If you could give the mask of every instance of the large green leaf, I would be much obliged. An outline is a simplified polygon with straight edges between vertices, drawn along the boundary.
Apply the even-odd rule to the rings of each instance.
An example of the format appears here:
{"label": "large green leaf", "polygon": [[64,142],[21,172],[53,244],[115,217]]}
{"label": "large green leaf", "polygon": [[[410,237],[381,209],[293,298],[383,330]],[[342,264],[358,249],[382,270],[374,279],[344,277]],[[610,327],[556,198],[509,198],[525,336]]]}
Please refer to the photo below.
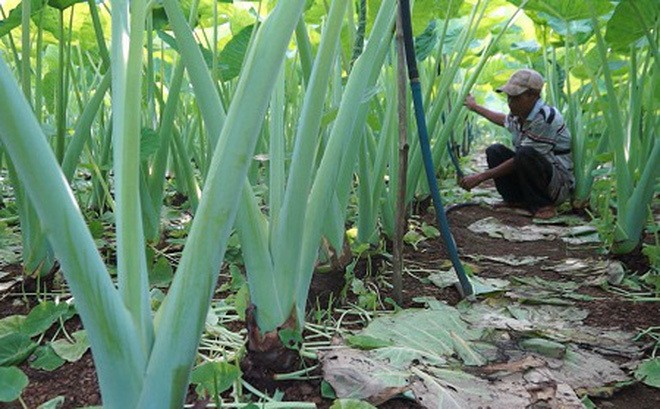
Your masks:
{"label": "large green leaf", "polygon": [[650,31],[654,26],[660,15],[660,3],[656,0],[623,0],[617,5],[611,18],[608,22],[605,36],[605,40],[610,44],[616,48],[623,48],[644,36],[645,31]]}
{"label": "large green leaf", "polygon": [[149,272],[149,279],[150,285],[160,287],[167,287],[172,280],[173,276],[173,269],[171,265],[166,257],[159,257],[156,261],[152,267]]}
{"label": "large green leaf", "polygon": [[[5,19],[0,21],[0,37],[1,37],[7,34],[13,29],[21,25],[22,15],[22,5],[20,2],[15,8],[11,10]],[[33,16],[41,10],[45,4],[45,0],[31,0],[31,16]]]}
{"label": "large green leaf", "polygon": [[[455,18],[465,14],[463,8],[464,0],[415,0],[412,10],[411,21],[414,36],[421,35],[432,20],[437,18],[442,19]],[[367,7],[367,32],[370,32],[381,4],[383,0],[368,0]]]}
{"label": "large green leaf", "polygon": [[[482,331],[469,329],[467,323],[461,319],[459,312],[453,307],[438,304],[435,310],[405,310],[391,316],[380,317],[372,321],[369,325],[360,335],[372,337],[380,340],[392,342],[392,346],[377,349],[373,351],[379,358],[387,357],[392,366],[402,368],[417,360],[426,363],[438,365],[444,363],[447,357],[457,354],[468,364],[481,362],[478,352],[472,349],[470,341],[479,339]],[[426,323],[420,327],[421,322]]]}
{"label": "large green leaf", "polygon": [[1,338],[12,333],[17,333],[21,331],[21,327],[25,321],[26,317],[22,315],[11,315],[0,320],[0,338]]}
{"label": "large green leaf", "polygon": [[548,24],[553,30],[557,34],[563,37],[570,37],[579,44],[582,44],[588,40],[593,34],[593,23],[591,19],[587,19],[566,21],[562,19],[548,15],[544,13],[538,14],[547,20]]}
{"label": "large green leaf", "polygon": [[31,337],[35,336],[44,332],[63,315],[68,311],[69,307],[66,303],[62,303],[56,304],[51,301],[45,301],[34,307],[25,320],[21,328],[21,332]]}
{"label": "large green leaf", "polygon": [[48,5],[59,10],[64,10],[78,3],[86,2],[86,0],[48,0]]}
{"label": "large green leaf", "polygon": [[[63,396],[58,396],[38,406],[37,409],[56,409],[60,408],[64,405],[65,401],[65,397]],[[86,408],[89,409],[89,407]]]}
{"label": "large green leaf", "polygon": [[233,383],[241,377],[241,371],[237,366],[224,362],[207,362],[196,368],[192,373],[191,378],[191,382],[199,385],[198,392],[205,391],[210,396],[219,395],[229,388]]}
{"label": "large green leaf", "polygon": [[[236,20],[250,18],[253,23],[255,18],[246,10],[234,6],[232,0],[220,0],[217,8],[218,14],[217,24],[220,26],[228,22],[233,26]],[[197,9],[197,19],[193,22],[194,26],[207,27],[212,27],[215,23],[213,13],[213,4],[214,0],[201,0]],[[172,30],[165,10],[159,2],[154,7],[152,13],[154,30]],[[189,0],[180,1],[180,5],[186,19],[190,14],[192,2]]]}
{"label": "large green leaf", "polygon": [[30,367],[33,368],[48,371],[52,371],[62,366],[66,361],[57,355],[50,345],[45,346],[41,346],[37,348],[34,354],[35,359],[30,361]]}
{"label": "large green leaf", "polygon": [[[598,16],[608,13],[613,7],[609,1],[605,0],[575,1],[576,0],[531,0],[522,8],[526,11],[539,12],[567,21],[586,19],[591,18],[593,12]],[[524,0],[507,0],[516,6],[520,6]]]}
{"label": "large green leaf", "polygon": [[231,80],[239,75],[248,47],[254,26],[253,24],[244,28],[232,38],[221,52],[219,56],[219,61],[220,77],[225,81]]}
{"label": "large green leaf", "polygon": [[[585,53],[581,63],[575,66],[571,70],[571,74],[580,79],[591,79],[593,75],[595,75],[600,72],[603,64],[596,48],[594,47]],[[612,75],[621,75],[628,72],[628,65],[625,60],[615,53],[611,53],[608,57],[607,63]]]}
{"label": "large green leaf", "polygon": [[0,367],[0,402],[10,402],[18,399],[29,382],[27,376],[19,369],[15,367]]}
{"label": "large green leaf", "polygon": [[13,333],[0,338],[0,366],[7,366],[21,363],[24,360],[28,357],[37,346],[34,342],[32,342],[29,336],[21,333]]}
{"label": "large green leaf", "polygon": [[143,128],[141,132],[140,145],[140,160],[143,161],[147,160],[147,159],[159,150],[160,144],[161,139],[159,133],[152,129],[148,128]]}
{"label": "large green leaf", "polygon": [[660,358],[656,357],[657,358],[646,360],[640,365],[635,372],[635,377],[639,380],[648,385],[656,388],[660,388]]}
{"label": "large green leaf", "polygon": [[350,399],[339,399],[334,401],[330,409],[375,409],[376,407],[366,402],[360,400]]}
{"label": "large green leaf", "polygon": [[74,344],[64,339],[55,341],[51,345],[56,354],[67,361],[72,362],[79,360],[89,347],[89,343],[86,331],[82,330],[72,334],[75,340]]}

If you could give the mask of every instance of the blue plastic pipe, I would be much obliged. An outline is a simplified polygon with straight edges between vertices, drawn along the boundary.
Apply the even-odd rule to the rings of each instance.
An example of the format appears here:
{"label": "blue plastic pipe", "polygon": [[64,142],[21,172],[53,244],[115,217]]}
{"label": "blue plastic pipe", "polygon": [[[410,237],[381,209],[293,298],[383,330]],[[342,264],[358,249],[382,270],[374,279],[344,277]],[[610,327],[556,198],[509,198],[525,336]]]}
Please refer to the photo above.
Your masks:
{"label": "blue plastic pipe", "polygon": [[399,0],[400,9],[409,79],[416,119],[421,150],[428,184],[435,209],[436,217],[442,237],[459,280],[463,297],[473,297],[473,290],[471,284],[468,279],[458,255],[456,244],[451,233],[445,211],[440,196],[430,147],[419,78],[413,41],[409,0]]}

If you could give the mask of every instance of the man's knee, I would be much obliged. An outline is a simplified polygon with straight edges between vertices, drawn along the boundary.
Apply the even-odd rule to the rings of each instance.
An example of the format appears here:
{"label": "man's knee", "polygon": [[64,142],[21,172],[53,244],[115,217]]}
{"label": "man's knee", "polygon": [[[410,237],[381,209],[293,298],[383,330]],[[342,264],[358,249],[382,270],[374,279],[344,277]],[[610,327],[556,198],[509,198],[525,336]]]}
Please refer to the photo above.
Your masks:
{"label": "man's knee", "polygon": [[538,156],[538,151],[536,151],[533,147],[527,146],[520,146],[516,151],[516,158],[529,158]]}
{"label": "man's knee", "polygon": [[486,148],[486,151],[485,151],[488,164],[492,167],[496,166],[510,158],[514,156],[514,152],[503,144],[493,144]]}
{"label": "man's knee", "polygon": [[486,148],[486,152],[487,156],[500,155],[509,150],[506,146],[502,144],[497,143],[491,145]]}
{"label": "man's knee", "polygon": [[520,172],[526,173],[543,174],[547,176],[549,181],[553,171],[551,163],[540,153],[532,147],[526,146],[522,146],[517,149],[515,155],[515,161],[516,169]]}

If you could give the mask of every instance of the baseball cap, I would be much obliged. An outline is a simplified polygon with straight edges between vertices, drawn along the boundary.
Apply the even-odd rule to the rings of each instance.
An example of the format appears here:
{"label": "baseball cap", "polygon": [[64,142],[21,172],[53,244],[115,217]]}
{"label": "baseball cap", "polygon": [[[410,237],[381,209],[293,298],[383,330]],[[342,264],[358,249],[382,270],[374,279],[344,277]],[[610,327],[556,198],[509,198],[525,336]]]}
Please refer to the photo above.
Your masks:
{"label": "baseball cap", "polygon": [[496,89],[497,92],[503,92],[511,96],[517,96],[530,89],[536,90],[540,92],[542,90],[544,83],[544,79],[537,71],[530,69],[520,69],[511,76],[505,85]]}

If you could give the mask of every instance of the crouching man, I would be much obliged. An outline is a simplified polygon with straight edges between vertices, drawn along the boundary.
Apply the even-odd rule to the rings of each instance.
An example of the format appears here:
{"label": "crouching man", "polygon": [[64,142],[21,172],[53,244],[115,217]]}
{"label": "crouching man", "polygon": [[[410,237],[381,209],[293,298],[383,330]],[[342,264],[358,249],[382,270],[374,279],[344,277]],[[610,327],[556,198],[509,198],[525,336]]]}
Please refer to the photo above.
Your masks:
{"label": "crouching man", "polygon": [[506,206],[526,208],[537,218],[550,218],[556,215],[555,206],[568,199],[575,184],[571,154],[571,136],[565,124],[562,116],[557,109],[546,104],[540,96],[544,83],[543,77],[536,71],[529,69],[521,69],[513,74],[505,85],[495,90],[507,95],[510,114],[506,114],[490,110],[476,103],[472,95],[467,96],[464,104],[468,109],[509,130],[512,135],[513,150],[501,144],[490,145],[486,150],[487,161],[489,169],[483,172],[465,176],[458,182],[464,189],[469,190],[490,179],[494,179],[496,187],[503,199]]}

